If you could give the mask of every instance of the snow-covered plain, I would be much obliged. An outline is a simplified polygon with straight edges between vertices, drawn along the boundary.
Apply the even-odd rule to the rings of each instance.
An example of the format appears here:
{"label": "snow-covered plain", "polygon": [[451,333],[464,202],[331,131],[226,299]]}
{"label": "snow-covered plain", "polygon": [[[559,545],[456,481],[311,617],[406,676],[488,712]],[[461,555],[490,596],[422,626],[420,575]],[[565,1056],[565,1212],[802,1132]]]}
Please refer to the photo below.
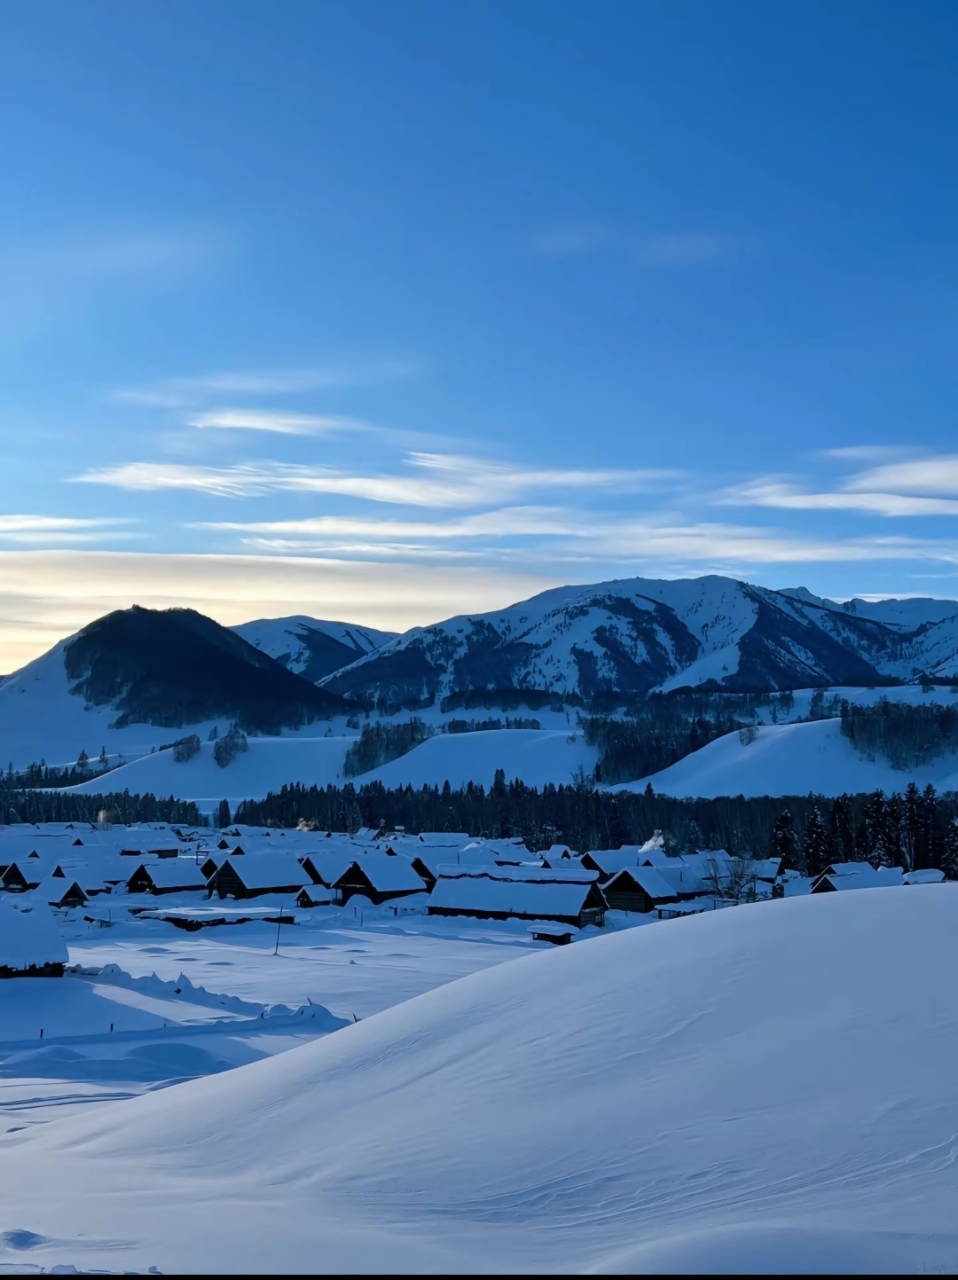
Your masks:
{"label": "snow-covered plain", "polygon": [[299,1048],[212,1078],[198,1079],[0,1139],[6,1262],[165,1271],[902,1271],[950,1271],[958,1267],[954,1206],[958,1185],[958,1086],[952,973],[958,960],[958,888],[938,884],[891,893],[874,890],[772,902],[626,931],[518,959],[455,981]]}
{"label": "snow-covered plain", "polygon": [[883,789],[887,792],[902,791],[912,779],[922,788],[930,782],[940,791],[958,790],[958,759],[952,754],[906,771],[896,770],[881,756],[869,761],[843,736],[837,718],[798,724],[761,726],[751,742],[736,732],[725,735],[655,775],[611,788],[615,790],[643,789],[650,784],[656,792],[677,797],[800,795],[811,792],[827,796]]}

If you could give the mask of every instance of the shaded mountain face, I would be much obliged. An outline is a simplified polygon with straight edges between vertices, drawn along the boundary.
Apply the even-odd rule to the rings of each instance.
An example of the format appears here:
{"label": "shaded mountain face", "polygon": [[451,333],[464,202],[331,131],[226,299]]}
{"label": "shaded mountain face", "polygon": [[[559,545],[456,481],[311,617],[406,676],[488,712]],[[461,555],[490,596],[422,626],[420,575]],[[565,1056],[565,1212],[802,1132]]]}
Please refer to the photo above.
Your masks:
{"label": "shaded mountain face", "polygon": [[374,705],[384,710],[424,707],[438,700],[444,708],[521,701],[531,705],[554,699],[597,705],[685,687],[760,692],[841,685],[882,685],[926,674],[942,680],[958,677],[958,604],[886,602],[884,609],[857,600],[852,608],[818,598],[803,589],[778,592],[711,575],[697,579],[670,581],[635,579],[550,591],[498,613],[460,617],[409,633],[321,680],[321,686],[355,704]]}
{"label": "shaded mountain face", "polygon": [[110,705],[117,711],[116,728],[138,723],[175,727],[217,718],[229,718],[248,730],[268,733],[330,717],[344,708],[341,699],[332,692],[320,690],[234,633],[190,609],[152,610],[136,606],[104,616],[84,629],[64,645],[64,663],[72,694],[93,705]]}
{"label": "shaded mountain face", "polygon": [[309,681],[315,683],[397,638],[398,633],[381,631],[345,623],[319,620],[303,616],[259,620],[233,627],[234,632],[296,674]]}

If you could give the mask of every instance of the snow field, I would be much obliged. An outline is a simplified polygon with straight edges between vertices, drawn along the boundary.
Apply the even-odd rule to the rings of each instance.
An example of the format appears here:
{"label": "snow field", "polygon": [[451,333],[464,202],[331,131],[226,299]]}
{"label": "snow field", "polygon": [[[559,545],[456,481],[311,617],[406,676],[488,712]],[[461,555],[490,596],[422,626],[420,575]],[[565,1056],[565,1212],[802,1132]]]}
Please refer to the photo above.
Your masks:
{"label": "snow field", "polygon": [[958,1185],[953,971],[958,958],[958,890],[946,885],[788,900],[679,920],[531,955],[453,982],[289,1053],[5,1138],[0,1145],[6,1224],[35,1238],[31,1262],[171,1271],[558,1270],[952,1270],[958,1263],[953,1207]]}

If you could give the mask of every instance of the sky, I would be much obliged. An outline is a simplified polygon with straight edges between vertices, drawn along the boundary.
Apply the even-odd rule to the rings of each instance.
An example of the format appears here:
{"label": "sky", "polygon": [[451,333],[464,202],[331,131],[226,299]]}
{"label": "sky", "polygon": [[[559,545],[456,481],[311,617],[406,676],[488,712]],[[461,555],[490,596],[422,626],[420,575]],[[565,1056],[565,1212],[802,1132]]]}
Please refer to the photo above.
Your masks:
{"label": "sky", "polygon": [[7,0],[0,42],[0,672],[21,665],[97,615],[128,604],[196,606],[225,623],[298,612],[395,629],[502,606],[559,583],[724,573],[773,587],[804,585],[822,596],[958,595],[958,177],[958,9],[949,1],[659,0],[436,0],[162,0]]}

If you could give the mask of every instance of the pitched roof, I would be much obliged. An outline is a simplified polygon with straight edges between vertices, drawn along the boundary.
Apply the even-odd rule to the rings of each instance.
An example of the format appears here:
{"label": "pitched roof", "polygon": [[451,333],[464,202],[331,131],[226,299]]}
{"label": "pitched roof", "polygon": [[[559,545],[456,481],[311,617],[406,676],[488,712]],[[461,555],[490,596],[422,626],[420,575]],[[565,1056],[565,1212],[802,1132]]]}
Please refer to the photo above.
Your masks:
{"label": "pitched roof", "polygon": [[455,864],[443,864],[438,867],[439,879],[491,879],[499,882],[553,884],[562,883],[584,885],[596,882],[597,872],[575,865],[566,865],[549,868],[537,863],[516,864],[490,864],[479,866],[466,866]]}
{"label": "pitched roof", "polygon": [[372,851],[351,859],[349,865],[338,878],[336,883],[346,879],[353,866],[358,866],[377,892],[400,892],[404,891],[425,892],[427,887],[421,876],[416,872],[409,860],[400,856],[391,856],[378,851]]}
{"label": "pitched roof", "polygon": [[229,858],[227,863],[246,888],[264,890],[273,888],[304,887],[313,882],[293,854],[281,853],[248,854],[238,859]]}
{"label": "pitched roof", "polygon": [[638,885],[654,900],[674,899],[676,895],[675,889],[654,867],[626,867],[615,875],[605,884],[604,889],[608,892],[617,886],[620,880],[626,878],[630,879]]}
{"label": "pitched roof", "polygon": [[4,901],[0,901],[0,966],[17,970],[54,963],[67,963],[68,951],[48,906],[33,899],[28,910],[18,910]]}
{"label": "pitched roof", "polygon": [[176,858],[159,860],[137,866],[137,872],[141,866],[157,889],[201,889],[207,887],[207,879],[194,858]]}
{"label": "pitched roof", "polygon": [[582,883],[531,882],[506,881],[489,876],[462,876],[438,879],[429,900],[429,910],[499,912],[532,918],[576,917],[581,913],[590,894],[602,894],[594,882]]}

